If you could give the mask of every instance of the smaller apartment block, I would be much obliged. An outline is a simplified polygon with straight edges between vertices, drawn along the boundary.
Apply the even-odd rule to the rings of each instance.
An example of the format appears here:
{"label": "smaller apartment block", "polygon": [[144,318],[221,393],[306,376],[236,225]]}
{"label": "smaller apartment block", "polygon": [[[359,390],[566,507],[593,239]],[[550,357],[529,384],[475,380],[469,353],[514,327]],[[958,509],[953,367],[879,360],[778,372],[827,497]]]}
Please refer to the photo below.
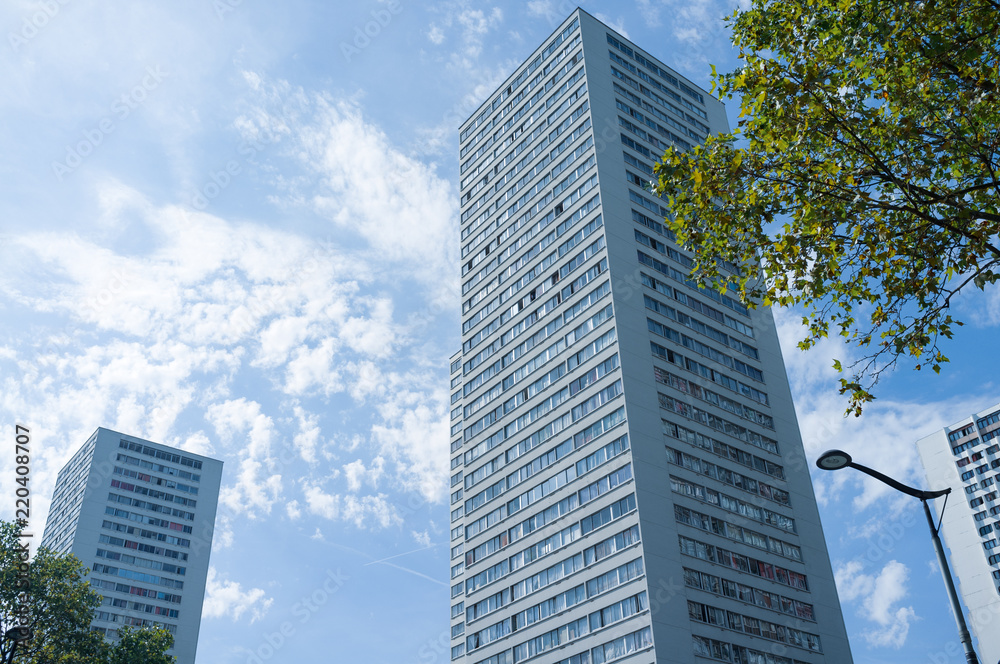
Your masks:
{"label": "smaller apartment block", "polygon": [[222,471],[222,462],[105,429],[100,427],[59,472],[42,544],[60,553],[74,553],[90,571],[88,581],[103,598],[91,627],[114,641],[120,626],[161,626],[172,633],[176,642],[168,654],[174,655],[178,664],[194,664]]}
{"label": "smaller apartment block", "polygon": [[950,550],[950,562],[958,581],[960,594],[968,612],[968,624],[978,642],[978,651],[984,663],[1000,660],[1000,538],[1000,501],[997,494],[1000,481],[1000,403],[918,441],[917,446],[931,489],[951,487],[953,491],[942,521],[942,531],[946,545]]}

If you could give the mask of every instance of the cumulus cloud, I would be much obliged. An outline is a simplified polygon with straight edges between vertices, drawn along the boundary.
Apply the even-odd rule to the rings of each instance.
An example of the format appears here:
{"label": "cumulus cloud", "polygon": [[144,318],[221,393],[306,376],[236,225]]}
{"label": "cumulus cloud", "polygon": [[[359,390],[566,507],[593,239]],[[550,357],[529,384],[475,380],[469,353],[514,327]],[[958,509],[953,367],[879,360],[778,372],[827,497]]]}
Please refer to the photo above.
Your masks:
{"label": "cumulus cloud", "polygon": [[863,562],[852,561],[837,568],[835,575],[838,592],[843,602],[859,602],[858,614],[878,625],[863,632],[861,636],[872,645],[899,649],[905,643],[911,623],[916,619],[916,613],[911,606],[896,606],[907,597],[909,573],[907,566],[895,560],[891,560],[876,574],[865,574]]}
{"label": "cumulus cloud", "polygon": [[[297,221],[280,226],[233,219],[180,202],[159,200],[114,178],[100,174],[77,184],[90,190],[90,208],[79,212],[99,220],[97,226],[25,227],[0,241],[0,279],[5,307],[16,308],[30,331],[6,340],[0,351],[0,411],[31,422],[44,450],[32,462],[41,513],[59,467],[97,426],[106,426],[225,461],[214,547],[232,547],[242,518],[302,519],[317,514],[366,529],[398,527],[401,521],[394,505],[407,490],[440,501],[447,477],[446,376],[448,348],[426,333],[454,314],[457,285],[457,197],[449,181],[393,144],[353,100],[335,100],[247,71],[244,78],[249,91],[232,126],[243,138],[270,145],[267,156],[287,160],[287,182],[272,181],[275,206]],[[454,16],[452,26],[462,39],[478,40],[502,23],[501,13],[469,6]],[[262,165],[248,177],[268,178],[276,172]]]}
{"label": "cumulus cloud", "polygon": [[303,490],[308,509],[313,514],[332,521],[345,521],[360,529],[371,529],[376,525],[383,528],[403,523],[394,505],[383,494],[358,496],[352,494],[344,495],[326,493],[319,485],[307,484]]}
{"label": "cumulus cloud", "polygon": [[240,583],[222,579],[215,567],[210,567],[208,571],[203,609],[203,617],[208,618],[230,617],[234,622],[239,620],[246,614],[249,618],[251,624],[264,617],[273,603],[273,599],[267,597],[265,591],[259,588],[251,588],[244,590]]}

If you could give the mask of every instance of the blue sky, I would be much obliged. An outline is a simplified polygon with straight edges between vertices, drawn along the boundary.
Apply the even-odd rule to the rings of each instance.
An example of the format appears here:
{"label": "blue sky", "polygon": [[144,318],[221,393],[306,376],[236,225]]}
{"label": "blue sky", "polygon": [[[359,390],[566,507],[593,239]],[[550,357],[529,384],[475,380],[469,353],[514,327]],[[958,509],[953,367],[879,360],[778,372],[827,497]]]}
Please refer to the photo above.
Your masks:
{"label": "blue sky", "polygon": [[[57,470],[98,425],[223,459],[226,465],[198,656],[201,664],[335,660],[429,664],[448,660],[447,364],[458,344],[457,126],[576,6],[566,1],[487,2],[187,0],[106,4],[89,0],[7,1],[0,8],[0,115],[0,424],[9,433],[16,421],[33,429],[33,528],[41,532]],[[913,440],[999,401],[996,343],[1000,298],[995,290],[959,299],[955,311],[968,324],[945,350],[953,360],[939,377],[902,368],[880,385],[879,400],[859,419],[845,419],[830,364],[858,353],[828,341],[807,354],[795,349],[800,315],[778,311],[776,317],[809,458],[833,446],[906,482],[922,483]],[[813,472],[856,662],[931,662],[957,640],[919,505],[855,474]],[[727,71],[737,63],[721,18],[736,6],[731,0],[595,0],[581,5],[699,84],[708,87],[709,63]],[[12,456],[3,455],[2,477],[13,477]],[[14,505],[3,502],[0,517],[11,518]]]}

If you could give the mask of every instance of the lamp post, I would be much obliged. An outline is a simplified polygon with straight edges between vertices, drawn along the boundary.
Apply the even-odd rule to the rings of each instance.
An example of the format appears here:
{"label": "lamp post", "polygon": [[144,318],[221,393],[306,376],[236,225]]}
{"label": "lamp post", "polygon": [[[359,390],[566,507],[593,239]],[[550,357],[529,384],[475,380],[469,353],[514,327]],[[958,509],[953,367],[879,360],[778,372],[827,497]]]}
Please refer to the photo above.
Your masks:
{"label": "lamp post", "polygon": [[952,608],[958,627],[961,642],[964,648],[967,664],[979,664],[978,658],[973,648],[971,636],[966,624],[965,620],[939,535],[939,526],[935,526],[933,518],[927,501],[951,493],[951,488],[935,491],[920,490],[903,484],[875,470],[854,462],[848,453],[838,450],[828,450],[817,459],[816,464],[820,469],[832,471],[847,467],[851,467],[876,479],[901,492],[921,500],[937,556],[942,572]]}

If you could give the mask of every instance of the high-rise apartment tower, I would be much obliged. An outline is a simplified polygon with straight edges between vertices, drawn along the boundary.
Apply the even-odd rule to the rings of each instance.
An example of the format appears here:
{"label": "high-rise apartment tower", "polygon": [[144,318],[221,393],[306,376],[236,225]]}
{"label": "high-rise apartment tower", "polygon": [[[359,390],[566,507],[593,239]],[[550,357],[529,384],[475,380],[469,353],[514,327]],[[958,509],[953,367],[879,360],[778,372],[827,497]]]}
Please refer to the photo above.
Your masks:
{"label": "high-rise apartment tower", "polygon": [[453,395],[451,451],[452,659],[471,664],[559,664],[727,662],[773,664],[852,662],[849,647],[774,325],[768,309],[749,311],[733,296],[694,287],[688,276],[690,261],[662,223],[667,210],[645,186],[667,145],[687,148],[728,127],[722,104],[582,10],[577,9],[460,128],[462,348],[451,364]]}
{"label": "high-rise apartment tower", "polygon": [[91,627],[114,641],[119,627],[163,626],[173,634],[175,642],[168,654],[174,655],[178,664],[194,664],[222,471],[222,462],[100,427],[59,472],[41,546],[63,553],[74,553],[90,571],[88,579],[93,589],[104,597]]}
{"label": "high-rise apartment tower", "polygon": [[1000,501],[997,494],[1000,489],[1000,403],[918,441],[917,446],[930,488],[935,489],[952,488],[952,493],[943,515],[941,527],[945,543],[950,551],[950,562],[963,601],[968,611],[967,624],[978,642],[977,651],[983,662],[1000,661],[1000,537]]}

